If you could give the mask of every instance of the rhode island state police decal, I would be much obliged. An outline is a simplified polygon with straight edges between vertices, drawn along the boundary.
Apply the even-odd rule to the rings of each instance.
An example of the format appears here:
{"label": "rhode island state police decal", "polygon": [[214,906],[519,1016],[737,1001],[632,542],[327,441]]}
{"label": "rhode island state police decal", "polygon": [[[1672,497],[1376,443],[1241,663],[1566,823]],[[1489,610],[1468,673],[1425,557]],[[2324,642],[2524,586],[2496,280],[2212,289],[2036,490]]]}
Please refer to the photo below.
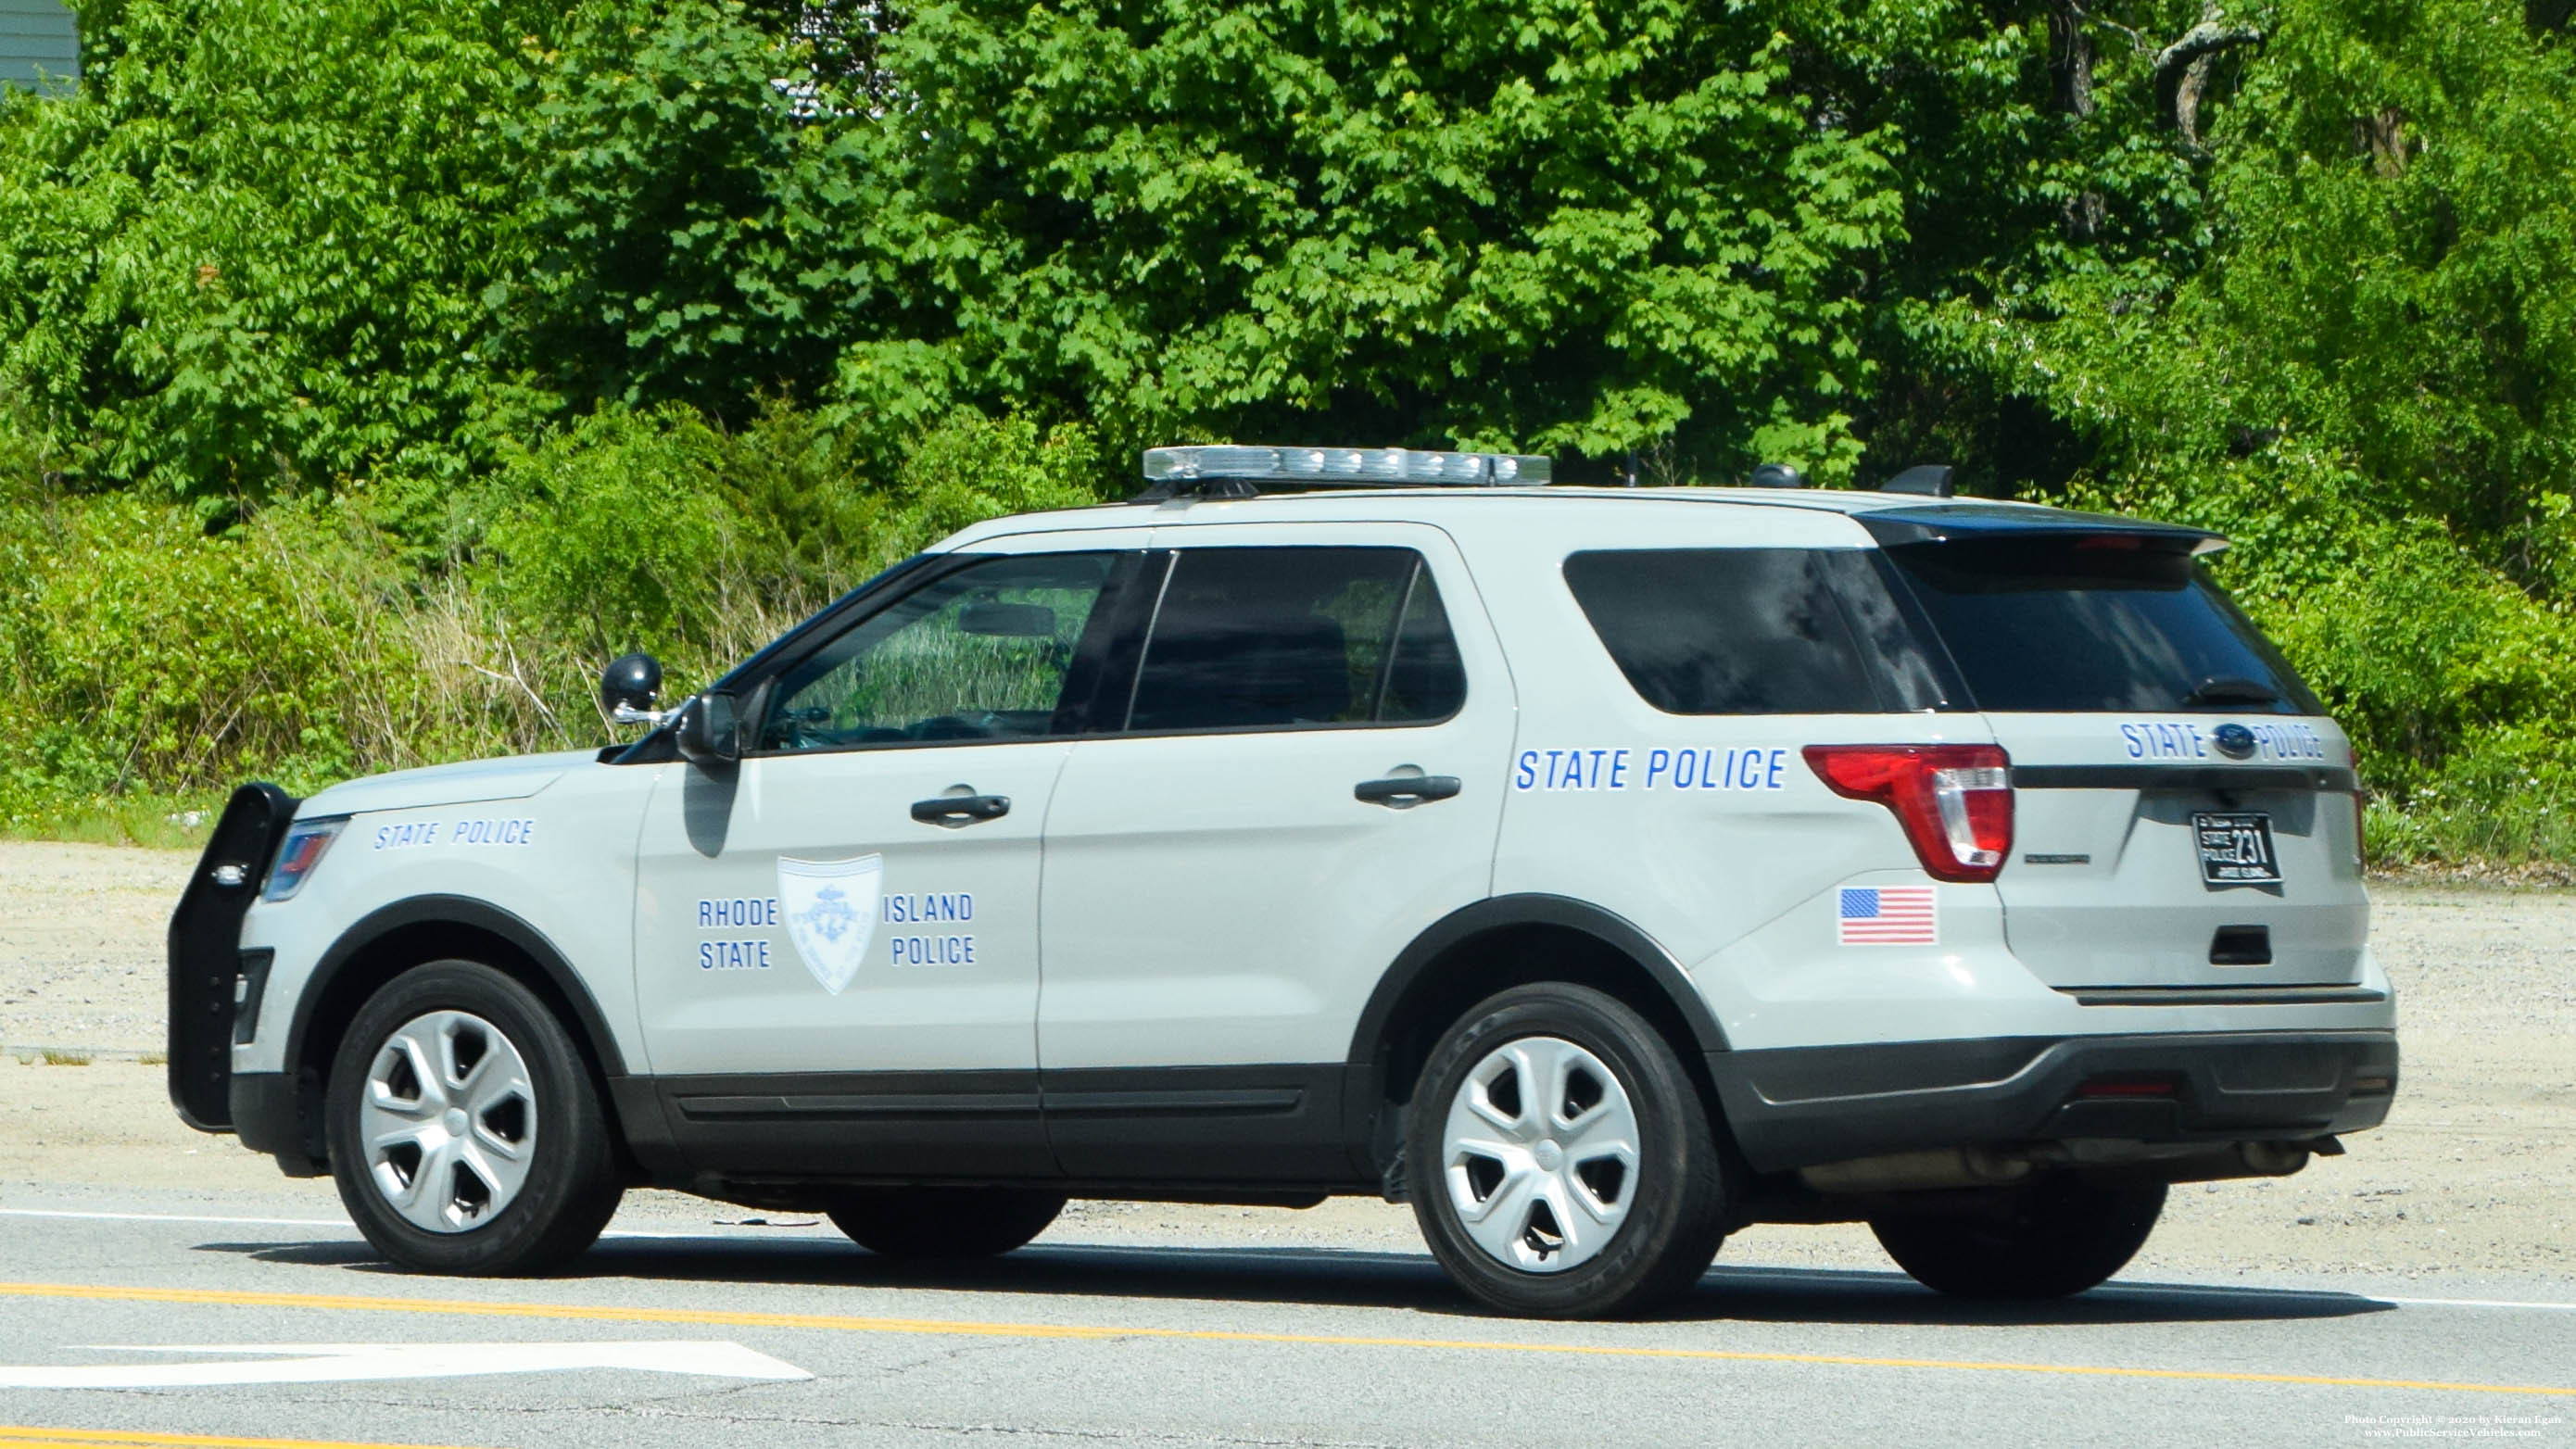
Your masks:
{"label": "rhode island state police decal", "polygon": [[874,854],[845,861],[807,861],[781,857],[777,861],[778,888],[784,921],[797,952],[810,973],[830,994],[839,995],[857,975],[871,944],[879,916],[883,870],[882,856]]}

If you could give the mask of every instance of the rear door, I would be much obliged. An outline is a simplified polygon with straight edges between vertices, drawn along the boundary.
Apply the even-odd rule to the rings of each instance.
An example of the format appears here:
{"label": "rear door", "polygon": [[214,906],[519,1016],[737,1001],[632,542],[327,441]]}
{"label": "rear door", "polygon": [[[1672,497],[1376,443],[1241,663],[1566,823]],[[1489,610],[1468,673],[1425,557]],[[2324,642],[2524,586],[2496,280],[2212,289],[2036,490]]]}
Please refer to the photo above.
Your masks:
{"label": "rear door", "polygon": [[1390,962],[1426,926],[1487,894],[1514,717],[1512,688],[1457,550],[1440,531],[1416,524],[1192,525],[1157,530],[1155,546],[1176,548],[1154,599],[1123,732],[1078,740],[1057,788],[1046,831],[1038,1046],[1050,1140],[1073,1176],[1133,1180],[1308,1181],[1349,1172],[1338,1099],[1344,1062],[1362,1005]]}
{"label": "rear door", "polygon": [[1945,528],[1910,537],[1881,518],[1872,524],[1894,543],[1887,551],[2012,761],[2016,819],[2012,856],[1997,879],[2010,948],[2047,983],[2106,1002],[2245,992],[2250,999],[2275,999],[2283,988],[2348,986],[2359,981],[2367,924],[2350,745],[2286,663],[2195,562],[2208,536],[2148,526]]}

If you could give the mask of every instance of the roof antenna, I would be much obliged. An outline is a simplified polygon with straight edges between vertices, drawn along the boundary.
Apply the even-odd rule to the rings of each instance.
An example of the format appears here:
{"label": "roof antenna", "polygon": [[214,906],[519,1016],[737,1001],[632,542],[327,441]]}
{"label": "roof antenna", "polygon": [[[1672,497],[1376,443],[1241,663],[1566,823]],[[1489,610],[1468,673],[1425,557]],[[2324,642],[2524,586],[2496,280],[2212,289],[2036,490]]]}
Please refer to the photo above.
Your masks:
{"label": "roof antenna", "polygon": [[1948,465],[1918,465],[1901,471],[1881,485],[1880,491],[1947,498],[1954,495],[1954,468]]}

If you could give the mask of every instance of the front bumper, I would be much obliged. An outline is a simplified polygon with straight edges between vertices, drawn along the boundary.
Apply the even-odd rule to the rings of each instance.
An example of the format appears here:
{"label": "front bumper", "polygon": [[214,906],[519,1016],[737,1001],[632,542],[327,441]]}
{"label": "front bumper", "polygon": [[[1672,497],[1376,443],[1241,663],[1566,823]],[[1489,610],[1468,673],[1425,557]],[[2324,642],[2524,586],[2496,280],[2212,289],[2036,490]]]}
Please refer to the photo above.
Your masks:
{"label": "front bumper", "polygon": [[[2376,1126],[2387,1117],[2400,1057],[2393,1030],[2370,1030],[1987,1038],[1709,1053],[1709,1069],[1735,1138],[1756,1171],[1773,1172],[1898,1152],[2084,1139],[2114,1139],[2161,1143],[2303,1140]],[[2170,1095],[2079,1095],[2090,1084],[2168,1084]]]}
{"label": "front bumper", "polygon": [[228,1103],[231,1128],[244,1147],[273,1156],[287,1177],[323,1176],[328,1170],[320,1137],[319,1083],[291,1073],[234,1073],[229,1078]]}

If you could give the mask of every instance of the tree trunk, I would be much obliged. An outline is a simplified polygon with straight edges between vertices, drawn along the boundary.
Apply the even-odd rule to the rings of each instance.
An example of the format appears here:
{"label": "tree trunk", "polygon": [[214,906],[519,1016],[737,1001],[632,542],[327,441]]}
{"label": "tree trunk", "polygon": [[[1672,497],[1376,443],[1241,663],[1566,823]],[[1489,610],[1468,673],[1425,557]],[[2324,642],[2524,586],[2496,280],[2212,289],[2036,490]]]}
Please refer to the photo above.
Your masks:
{"label": "tree trunk", "polygon": [[[2052,0],[2047,14],[2050,45],[2050,63],[2056,109],[2078,123],[2095,111],[2093,80],[2094,50],[2084,25],[2080,0]],[[2088,190],[2067,202],[2062,216],[2065,233],[2071,242],[2084,243],[2096,239],[2106,218],[2106,203],[2100,192]]]}
{"label": "tree trunk", "polygon": [[2226,23],[2216,2],[2205,5],[2200,22],[2157,55],[2153,68],[2157,97],[2165,118],[2178,131],[2187,147],[2197,151],[2201,144],[2199,112],[2217,56],[2228,49],[2262,42],[2263,33],[2255,27]]}

